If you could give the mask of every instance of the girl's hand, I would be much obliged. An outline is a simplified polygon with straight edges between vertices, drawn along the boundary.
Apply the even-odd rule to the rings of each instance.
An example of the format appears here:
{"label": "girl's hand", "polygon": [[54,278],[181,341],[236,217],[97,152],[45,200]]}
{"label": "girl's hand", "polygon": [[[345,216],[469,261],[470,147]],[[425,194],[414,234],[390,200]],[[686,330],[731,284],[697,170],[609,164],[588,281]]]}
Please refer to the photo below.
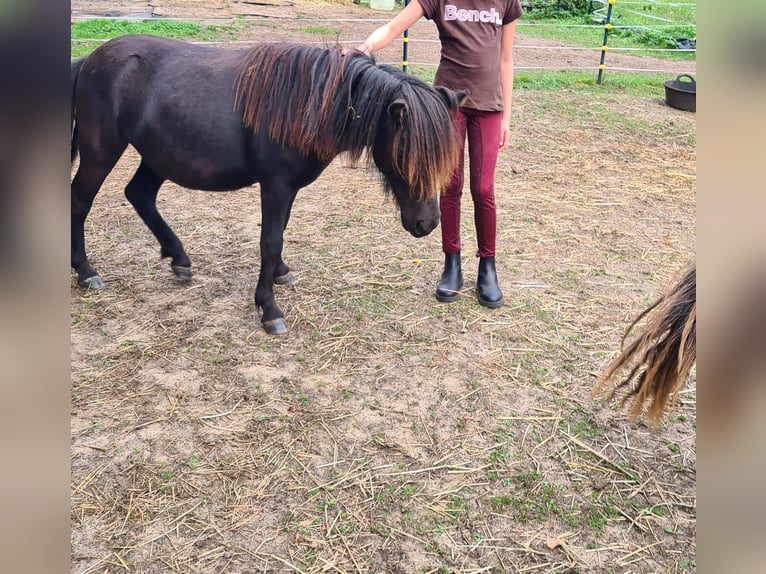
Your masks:
{"label": "girl's hand", "polygon": [[501,128],[500,141],[499,152],[502,152],[510,146],[511,139],[510,128],[506,122],[504,122]]}
{"label": "girl's hand", "polygon": [[[372,47],[369,42],[365,41],[354,49],[363,53],[368,56],[371,56],[372,52]],[[351,49],[344,48],[341,51],[342,56],[347,56]]]}

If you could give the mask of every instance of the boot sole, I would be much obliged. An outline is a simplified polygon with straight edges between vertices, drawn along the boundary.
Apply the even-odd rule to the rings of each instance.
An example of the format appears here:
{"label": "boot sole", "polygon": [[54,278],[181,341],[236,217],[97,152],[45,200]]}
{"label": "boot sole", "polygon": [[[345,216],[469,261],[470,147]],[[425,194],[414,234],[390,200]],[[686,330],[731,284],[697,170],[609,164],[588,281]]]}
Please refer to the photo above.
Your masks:
{"label": "boot sole", "polygon": [[[437,290],[434,294],[435,298],[440,302],[449,303],[456,301],[460,296],[460,292],[458,291],[448,294],[442,294]],[[461,280],[458,286],[458,289],[462,289],[463,285],[463,281]]]}
{"label": "boot sole", "polygon": [[435,293],[435,298],[440,302],[446,303],[450,303],[456,301],[460,296],[459,292],[452,295],[442,295],[438,293]]}
{"label": "boot sole", "polygon": [[500,307],[504,305],[504,297],[496,301],[491,301],[485,300],[477,296],[477,299],[480,305],[489,308],[496,308]]}

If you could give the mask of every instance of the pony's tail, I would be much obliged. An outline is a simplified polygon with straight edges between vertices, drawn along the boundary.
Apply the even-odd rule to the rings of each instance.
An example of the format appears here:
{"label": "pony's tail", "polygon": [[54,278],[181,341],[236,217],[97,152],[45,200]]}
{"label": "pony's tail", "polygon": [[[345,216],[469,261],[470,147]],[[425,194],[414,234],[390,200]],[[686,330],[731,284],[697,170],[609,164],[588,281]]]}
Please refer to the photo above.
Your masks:
{"label": "pony's tail", "polygon": [[[629,411],[631,421],[635,421],[643,411],[645,403],[650,402],[647,414],[650,423],[656,428],[668,403],[675,407],[679,391],[696,359],[696,263],[688,269],[673,288],[640,314],[627,329],[622,340],[620,353],[608,366],[597,382],[593,390],[593,396],[608,387],[607,400],[611,400],[618,390],[630,385],[632,389],[622,398],[622,406],[632,398],[632,404]],[[626,347],[625,342],[634,327],[644,318],[648,319],[643,331]],[[627,375],[620,380],[617,375],[624,369],[630,369]]]}
{"label": "pony's tail", "polygon": [[71,64],[70,91],[71,129],[71,161],[73,164],[78,154],[78,146],[77,129],[75,113],[75,91],[80,70],[85,60],[85,56],[72,61]]}

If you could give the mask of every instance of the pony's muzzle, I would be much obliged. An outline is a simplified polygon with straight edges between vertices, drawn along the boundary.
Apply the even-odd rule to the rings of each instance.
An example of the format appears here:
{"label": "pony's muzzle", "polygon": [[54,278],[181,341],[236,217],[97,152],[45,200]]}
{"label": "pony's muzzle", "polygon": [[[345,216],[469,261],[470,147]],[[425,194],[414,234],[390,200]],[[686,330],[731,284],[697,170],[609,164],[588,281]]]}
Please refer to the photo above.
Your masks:
{"label": "pony's muzzle", "polygon": [[409,210],[403,205],[401,212],[402,225],[410,234],[417,238],[423,237],[429,234],[439,225],[440,219],[440,213],[438,200],[429,200],[411,205]]}
{"label": "pony's muzzle", "polygon": [[436,228],[439,222],[438,218],[434,219],[428,219],[430,220],[418,219],[415,223],[415,228],[412,234],[416,237],[423,237],[427,235]]}

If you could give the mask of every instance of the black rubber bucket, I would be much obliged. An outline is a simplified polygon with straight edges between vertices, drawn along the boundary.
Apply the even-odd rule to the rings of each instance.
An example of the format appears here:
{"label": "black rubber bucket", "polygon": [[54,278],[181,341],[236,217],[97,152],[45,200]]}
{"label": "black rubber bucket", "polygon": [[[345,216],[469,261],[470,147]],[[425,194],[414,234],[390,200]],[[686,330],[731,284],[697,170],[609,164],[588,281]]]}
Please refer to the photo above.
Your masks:
{"label": "black rubber bucket", "polygon": [[[664,82],[666,103],[671,107],[685,111],[696,112],[696,81],[691,75],[685,74],[681,74],[674,80],[669,80]],[[686,77],[689,80],[681,80]]]}

